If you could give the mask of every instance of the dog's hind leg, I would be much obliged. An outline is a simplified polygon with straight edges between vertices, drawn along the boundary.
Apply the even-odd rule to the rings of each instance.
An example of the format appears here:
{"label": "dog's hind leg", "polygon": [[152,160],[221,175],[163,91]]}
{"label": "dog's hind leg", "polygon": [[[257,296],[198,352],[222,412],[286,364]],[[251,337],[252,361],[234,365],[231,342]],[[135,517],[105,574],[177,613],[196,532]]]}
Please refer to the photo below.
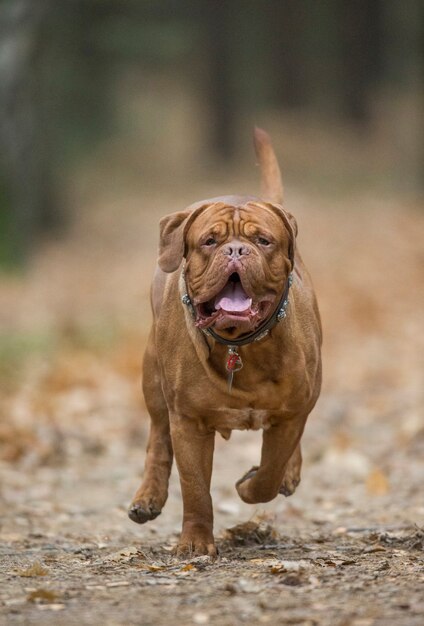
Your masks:
{"label": "dog's hind leg", "polygon": [[154,340],[154,329],[152,329],[143,361],[143,390],[146,404],[151,418],[150,433],[147,448],[143,478],[142,482],[133,499],[128,512],[130,519],[137,523],[144,523],[155,518],[160,514],[168,496],[168,486],[173,458],[173,452],[171,440],[168,409],[162,391],[159,368]]}

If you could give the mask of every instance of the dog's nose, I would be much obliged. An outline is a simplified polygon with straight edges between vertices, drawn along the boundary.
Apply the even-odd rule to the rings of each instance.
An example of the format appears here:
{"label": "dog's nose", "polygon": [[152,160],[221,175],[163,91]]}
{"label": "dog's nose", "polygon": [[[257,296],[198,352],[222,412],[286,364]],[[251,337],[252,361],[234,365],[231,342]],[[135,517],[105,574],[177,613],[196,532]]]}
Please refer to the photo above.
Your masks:
{"label": "dog's nose", "polygon": [[225,255],[227,255],[234,259],[236,259],[242,256],[249,255],[250,251],[249,247],[245,245],[241,242],[237,240],[235,240],[227,244],[226,244],[223,251]]}

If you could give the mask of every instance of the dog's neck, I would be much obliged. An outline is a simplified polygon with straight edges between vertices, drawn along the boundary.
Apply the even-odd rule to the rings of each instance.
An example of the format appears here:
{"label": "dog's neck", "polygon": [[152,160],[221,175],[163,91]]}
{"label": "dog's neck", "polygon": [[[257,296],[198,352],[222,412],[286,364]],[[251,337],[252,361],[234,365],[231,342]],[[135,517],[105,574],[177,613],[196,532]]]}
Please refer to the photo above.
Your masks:
{"label": "dog's neck", "polygon": [[[289,291],[294,279],[293,267],[286,281],[282,295],[272,314],[260,323],[256,329],[249,333],[233,339],[228,339],[223,337],[210,328],[200,329],[204,334],[211,337],[219,344],[226,346],[230,349],[237,349],[238,347],[247,345],[259,341],[269,334],[270,330],[287,316],[287,309],[289,302]],[[181,273],[180,284],[180,290],[182,286],[181,301],[189,310],[194,321],[196,318],[196,313],[188,292],[183,266]]]}
{"label": "dog's neck", "polygon": [[[221,336],[211,328],[200,329],[205,336],[205,340],[209,337],[213,339],[218,344],[227,348],[226,363],[225,367],[228,373],[227,379],[229,393],[232,389],[234,373],[243,368],[243,362],[238,350],[240,347],[255,343],[265,338],[276,325],[287,317],[287,309],[289,302],[289,291],[294,279],[293,266],[292,270],[288,276],[284,288],[283,293],[273,313],[262,322],[256,329],[251,332],[234,339],[227,339]],[[183,266],[179,280],[181,300],[190,313],[192,320],[195,321],[196,317],[196,312],[189,295]],[[206,341],[210,348],[209,342]]]}

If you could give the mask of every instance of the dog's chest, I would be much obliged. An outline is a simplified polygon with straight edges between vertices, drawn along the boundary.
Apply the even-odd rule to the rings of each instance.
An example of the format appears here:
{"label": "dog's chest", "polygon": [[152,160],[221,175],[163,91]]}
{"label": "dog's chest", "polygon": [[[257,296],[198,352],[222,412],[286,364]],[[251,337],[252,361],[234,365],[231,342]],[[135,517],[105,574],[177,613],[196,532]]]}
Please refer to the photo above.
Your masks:
{"label": "dog's chest", "polygon": [[268,429],[271,425],[270,417],[268,411],[249,408],[237,409],[222,408],[215,410],[208,420],[208,425],[212,427],[217,431],[225,438],[229,438],[230,434],[232,430],[251,430]]}

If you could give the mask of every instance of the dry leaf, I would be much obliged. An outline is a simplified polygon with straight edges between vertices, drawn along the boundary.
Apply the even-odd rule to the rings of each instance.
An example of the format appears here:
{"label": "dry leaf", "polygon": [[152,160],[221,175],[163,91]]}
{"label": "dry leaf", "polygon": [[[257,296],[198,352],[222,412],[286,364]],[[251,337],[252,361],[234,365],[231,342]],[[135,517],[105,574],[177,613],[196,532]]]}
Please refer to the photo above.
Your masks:
{"label": "dry leaf", "polygon": [[140,553],[136,547],[128,547],[108,555],[100,560],[103,562],[129,562]]}
{"label": "dry leaf", "polygon": [[52,603],[58,598],[58,594],[52,591],[45,589],[41,588],[30,593],[27,598],[27,601],[32,602],[41,602]]}
{"label": "dry leaf", "polygon": [[192,563],[188,563],[180,570],[183,571],[189,571],[193,570],[197,571],[197,569]]}
{"label": "dry leaf", "polygon": [[352,438],[349,434],[344,431],[339,431],[334,434],[333,440],[333,446],[339,450],[343,451],[349,448],[352,444]]}
{"label": "dry leaf", "polygon": [[289,574],[281,580],[281,583],[288,586],[297,586],[301,585],[303,581],[302,581],[301,577],[297,574],[292,573],[290,574]]}
{"label": "dry leaf", "polygon": [[387,549],[382,546],[377,544],[375,545],[369,546],[364,549],[364,553],[370,553],[381,552],[385,552],[386,550]]}
{"label": "dry leaf", "polygon": [[367,490],[370,495],[380,496],[385,495],[389,492],[390,486],[388,480],[386,476],[380,469],[376,468],[368,475],[366,482],[366,486]]}
{"label": "dry leaf", "polygon": [[43,567],[39,561],[35,561],[31,566],[26,569],[22,570],[18,570],[18,575],[22,577],[26,577],[47,576],[49,571]]}
{"label": "dry leaf", "polygon": [[256,517],[244,523],[239,524],[224,531],[223,536],[226,540],[236,546],[271,543],[275,543],[278,538],[278,534],[274,527],[269,523],[268,518],[261,516],[256,516]]}
{"label": "dry leaf", "polygon": [[301,560],[297,561],[292,561],[284,560],[286,561],[281,561],[273,564],[271,568],[271,573],[275,575],[290,572],[303,572],[305,569],[310,567],[310,564],[306,561]]}

